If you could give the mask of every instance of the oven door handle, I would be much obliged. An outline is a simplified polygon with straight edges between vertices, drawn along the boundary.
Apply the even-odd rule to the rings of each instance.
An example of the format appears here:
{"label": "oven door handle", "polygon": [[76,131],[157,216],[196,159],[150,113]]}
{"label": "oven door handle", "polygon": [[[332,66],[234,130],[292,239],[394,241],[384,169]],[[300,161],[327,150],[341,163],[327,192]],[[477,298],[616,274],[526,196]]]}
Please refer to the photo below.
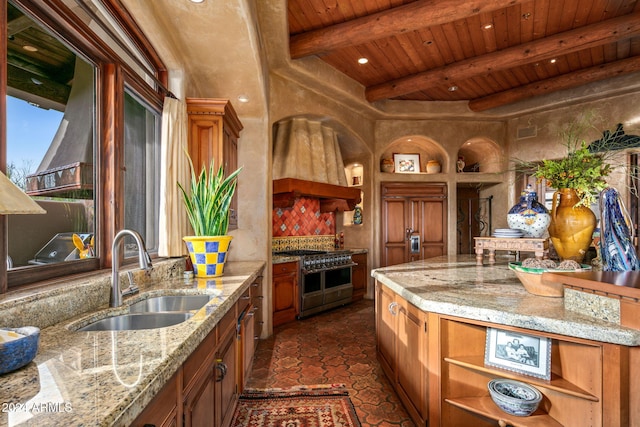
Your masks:
{"label": "oven door handle", "polygon": [[302,274],[309,274],[326,271],[336,270],[344,268],[348,268],[359,265],[356,263],[351,263],[347,264],[342,264],[331,267],[326,268],[322,268],[310,270],[302,268],[301,270]]}

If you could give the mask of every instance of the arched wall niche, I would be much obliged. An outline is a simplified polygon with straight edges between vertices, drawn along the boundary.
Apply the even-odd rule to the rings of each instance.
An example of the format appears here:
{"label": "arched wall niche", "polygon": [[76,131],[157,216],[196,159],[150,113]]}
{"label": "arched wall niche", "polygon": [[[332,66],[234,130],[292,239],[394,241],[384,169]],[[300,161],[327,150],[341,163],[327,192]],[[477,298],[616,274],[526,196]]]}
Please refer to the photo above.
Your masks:
{"label": "arched wall niche", "polygon": [[475,137],[466,141],[458,150],[458,158],[462,157],[465,163],[465,171],[473,172],[492,173],[504,172],[504,157],[498,144],[488,138],[480,137]]}
{"label": "arched wall niche", "polygon": [[408,135],[397,139],[391,142],[386,149],[381,155],[379,161],[386,159],[393,159],[395,154],[419,154],[420,158],[420,172],[426,172],[426,163],[431,160],[437,160],[441,166],[441,172],[445,173],[449,172],[449,156],[439,143],[427,137],[419,135]]}

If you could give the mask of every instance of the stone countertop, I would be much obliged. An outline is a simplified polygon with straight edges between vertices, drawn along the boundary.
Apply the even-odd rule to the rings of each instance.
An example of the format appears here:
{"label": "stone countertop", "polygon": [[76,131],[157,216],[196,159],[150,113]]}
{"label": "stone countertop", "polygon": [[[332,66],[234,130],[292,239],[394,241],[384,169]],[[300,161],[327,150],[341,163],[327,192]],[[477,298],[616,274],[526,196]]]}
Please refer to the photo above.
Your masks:
{"label": "stone countertop", "polygon": [[474,255],[459,255],[457,256],[445,256],[372,270],[372,276],[411,303],[424,311],[481,321],[580,338],[630,346],[640,346],[640,330],[624,327],[617,323],[603,320],[566,308],[564,298],[556,298],[537,296],[528,293],[508,266],[508,261],[497,260],[495,265],[477,266]]}
{"label": "stone countertop", "polygon": [[148,330],[127,331],[81,332],[69,330],[74,326],[86,324],[87,317],[100,318],[106,314],[126,312],[126,308],[108,308],[92,313],[81,314],[41,330],[40,347],[35,360],[19,370],[0,376],[0,426],[129,426],[163,386],[263,270],[265,262],[228,262],[225,267],[224,276],[219,278],[186,280],[181,278],[160,280],[141,289],[141,293],[127,298],[124,305],[152,296],[171,294],[205,293],[216,296],[189,320],[171,327]]}

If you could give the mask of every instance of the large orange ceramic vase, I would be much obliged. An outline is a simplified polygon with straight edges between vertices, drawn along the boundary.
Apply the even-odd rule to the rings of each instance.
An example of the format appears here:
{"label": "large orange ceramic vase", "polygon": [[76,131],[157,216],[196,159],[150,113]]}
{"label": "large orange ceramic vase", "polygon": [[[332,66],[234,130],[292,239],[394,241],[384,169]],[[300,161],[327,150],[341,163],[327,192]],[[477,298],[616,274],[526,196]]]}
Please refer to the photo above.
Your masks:
{"label": "large orange ceramic vase", "polygon": [[584,257],[592,242],[593,232],[597,224],[596,216],[589,207],[581,206],[575,206],[579,201],[579,197],[574,189],[560,189],[554,193],[551,214],[551,221],[548,229],[551,240],[554,247],[561,260],[573,260],[579,263],[583,261]]}

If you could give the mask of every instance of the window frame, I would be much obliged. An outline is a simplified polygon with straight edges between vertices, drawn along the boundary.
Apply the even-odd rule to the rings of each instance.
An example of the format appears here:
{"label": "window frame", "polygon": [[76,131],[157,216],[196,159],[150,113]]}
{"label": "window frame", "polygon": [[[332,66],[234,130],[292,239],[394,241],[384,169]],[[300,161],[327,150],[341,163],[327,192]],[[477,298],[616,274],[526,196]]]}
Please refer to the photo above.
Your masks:
{"label": "window frame", "polygon": [[[13,0],[12,2],[55,36],[70,46],[96,68],[95,164],[95,181],[94,185],[96,237],[98,258],[80,260],[8,271],[4,262],[0,262],[0,295],[9,289],[45,280],[111,267],[111,246],[114,236],[124,225],[124,188],[123,184],[124,152],[124,94],[127,89],[161,113],[165,93],[166,69],[148,41],[118,0],[101,0],[134,43],[154,70],[156,75],[150,76],[156,84],[153,88],[140,76],[128,67],[109,46],[94,33],[60,0]],[[4,54],[0,70],[3,77],[0,87],[0,170],[6,172],[6,131],[7,59]],[[0,214],[0,261],[7,258],[7,217]],[[0,0],[2,33],[0,37],[2,48],[7,51],[7,0]]]}

